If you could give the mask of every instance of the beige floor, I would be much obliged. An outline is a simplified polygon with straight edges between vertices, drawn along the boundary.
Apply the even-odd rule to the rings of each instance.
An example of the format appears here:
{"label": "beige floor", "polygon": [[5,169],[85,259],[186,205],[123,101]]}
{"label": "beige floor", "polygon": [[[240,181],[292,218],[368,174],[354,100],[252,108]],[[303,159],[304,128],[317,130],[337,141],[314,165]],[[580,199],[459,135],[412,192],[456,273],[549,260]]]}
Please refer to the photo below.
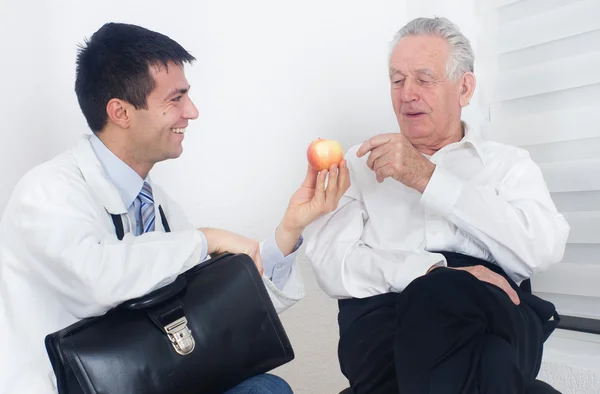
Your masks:
{"label": "beige floor", "polygon": [[306,297],[296,305],[284,313],[281,317],[295,352],[296,357],[294,361],[277,369],[274,373],[286,379],[296,394],[336,394],[348,386],[346,379],[340,372],[337,357],[338,330],[337,325],[337,302],[328,298],[319,288],[302,253],[297,260],[300,264],[306,287]]}

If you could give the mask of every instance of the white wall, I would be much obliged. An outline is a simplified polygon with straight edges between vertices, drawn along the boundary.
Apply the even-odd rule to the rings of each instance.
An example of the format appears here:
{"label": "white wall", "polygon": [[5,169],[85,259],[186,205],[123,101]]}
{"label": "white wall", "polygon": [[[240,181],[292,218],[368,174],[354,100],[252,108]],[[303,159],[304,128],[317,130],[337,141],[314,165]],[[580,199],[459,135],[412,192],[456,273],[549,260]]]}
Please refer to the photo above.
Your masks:
{"label": "white wall", "polygon": [[405,20],[404,2],[390,0],[374,2],[332,0],[325,2],[314,0],[293,3],[273,0],[243,1],[171,1],[167,7],[160,1],[121,1],[87,2],[59,0],[48,6],[44,0],[3,4],[0,19],[2,47],[8,49],[0,68],[7,84],[0,107],[4,142],[0,147],[2,178],[0,182],[0,211],[4,208],[10,189],[26,169],[72,145],[78,134],[87,130],[73,92],[76,46],[108,20],[140,24],[165,33],[178,41],[199,59],[187,72],[192,88],[191,94],[200,110],[200,118],[189,127],[183,156],[179,160],[157,165],[154,177],[172,192],[187,209],[194,223],[224,227],[261,238],[276,225],[290,195],[301,182],[305,169],[305,150],[311,140],[319,136],[338,139],[346,148],[373,134],[397,129],[387,94],[387,44],[393,33]]}
{"label": "white wall", "polygon": [[[310,141],[316,137],[337,138],[346,149],[374,134],[398,130],[388,95],[387,59],[388,43],[394,34],[406,21],[406,2],[395,0],[364,1],[360,0],[307,0],[295,2],[273,0],[185,1],[139,1],[109,0],[94,2],[71,0],[9,2],[0,0],[0,46],[3,50],[0,73],[3,77],[3,93],[0,97],[1,138],[0,151],[0,213],[4,209],[12,188],[26,170],[71,146],[87,127],[74,95],[76,46],[108,20],[139,24],[171,36],[197,57],[199,61],[187,71],[192,97],[200,110],[200,118],[190,124],[186,137],[184,154],[180,159],[157,165],[153,177],[185,207],[195,225],[224,227],[257,238],[265,237],[277,224],[291,194],[299,185],[305,173],[305,151]],[[335,302],[327,299],[315,283],[305,262],[302,268],[307,280],[308,298],[283,316],[296,351],[296,360],[278,371],[291,382],[297,393],[335,393],[347,384],[340,373],[336,355],[337,333]]]}
{"label": "white wall", "polygon": [[[262,0],[257,2],[235,1],[236,15],[231,15],[228,7],[198,12],[212,12],[203,29],[194,35],[206,37],[201,44],[191,40],[191,48],[202,60],[189,72],[195,86],[193,95],[200,109],[201,119],[191,128],[186,147],[187,151],[182,159],[162,166],[157,173],[187,208],[195,222],[233,229],[252,236],[262,237],[276,225],[287,204],[287,199],[300,184],[306,170],[305,152],[310,140],[319,137],[336,138],[347,148],[378,132],[397,129],[388,99],[387,44],[394,30],[402,23],[404,15],[402,2],[388,0],[371,3],[360,1],[326,1],[312,0],[294,3]],[[208,187],[200,181],[187,187],[184,178],[194,178],[214,186]],[[178,178],[168,178],[166,173],[178,173]]]}
{"label": "white wall", "polygon": [[[41,34],[46,29],[47,20],[34,14],[28,14],[28,5],[24,3],[18,6],[8,6],[8,2],[0,1],[0,48],[2,48],[2,60],[0,64],[0,72],[3,92],[0,96],[0,142],[0,212],[2,212],[14,184],[25,171],[47,156],[44,144],[46,115],[49,111],[42,109],[46,104],[47,88],[42,88],[47,70],[47,59],[46,47]],[[39,2],[40,15],[45,15],[45,4]]]}

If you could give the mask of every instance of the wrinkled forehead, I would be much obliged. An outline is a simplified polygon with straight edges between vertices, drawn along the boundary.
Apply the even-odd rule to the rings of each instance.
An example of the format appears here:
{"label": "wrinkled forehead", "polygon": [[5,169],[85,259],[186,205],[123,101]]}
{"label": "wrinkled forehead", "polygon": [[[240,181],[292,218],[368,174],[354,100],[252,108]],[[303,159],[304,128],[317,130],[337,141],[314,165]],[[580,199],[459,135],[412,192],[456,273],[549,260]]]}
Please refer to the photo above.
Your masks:
{"label": "wrinkled forehead", "polygon": [[390,72],[394,71],[405,73],[409,72],[414,73],[418,71],[432,73],[440,73],[445,71],[449,53],[449,46],[446,40],[440,37],[434,36],[408,36],[401,39],[393,49],[390,58]]}

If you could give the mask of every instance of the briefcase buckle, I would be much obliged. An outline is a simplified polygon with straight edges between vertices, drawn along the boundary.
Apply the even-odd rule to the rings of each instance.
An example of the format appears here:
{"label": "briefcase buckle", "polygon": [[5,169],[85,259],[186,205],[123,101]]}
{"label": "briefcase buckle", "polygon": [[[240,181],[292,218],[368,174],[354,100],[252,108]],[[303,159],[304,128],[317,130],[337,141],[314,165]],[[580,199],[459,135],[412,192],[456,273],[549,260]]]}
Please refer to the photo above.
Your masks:
{"label": "briefcase buckle", "polygon": [[173,347],[178,354],[183,355],[189,355],[195,349],[195,341],[190,330],[187,326],[188,321],[185,316],[164,327]]}

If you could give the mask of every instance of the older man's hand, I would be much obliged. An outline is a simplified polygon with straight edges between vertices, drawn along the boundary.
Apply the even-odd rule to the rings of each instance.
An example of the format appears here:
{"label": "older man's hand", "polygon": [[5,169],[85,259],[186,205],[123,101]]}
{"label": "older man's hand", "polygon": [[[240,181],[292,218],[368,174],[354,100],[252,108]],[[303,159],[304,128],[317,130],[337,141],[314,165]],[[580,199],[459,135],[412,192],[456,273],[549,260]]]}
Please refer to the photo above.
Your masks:
{"label": "older man's hand", "polygon": [[377,181],[381,183],[386,177],[391,177],[397,181],[422,193],[423,193],[435,169],[435,165],[431,162],[418,151],[414,147],[401,133],[391,133],[377,135],[364,142],[357,152],[357,156],[361,157],[370,152],[367,164],[376,174]]}

